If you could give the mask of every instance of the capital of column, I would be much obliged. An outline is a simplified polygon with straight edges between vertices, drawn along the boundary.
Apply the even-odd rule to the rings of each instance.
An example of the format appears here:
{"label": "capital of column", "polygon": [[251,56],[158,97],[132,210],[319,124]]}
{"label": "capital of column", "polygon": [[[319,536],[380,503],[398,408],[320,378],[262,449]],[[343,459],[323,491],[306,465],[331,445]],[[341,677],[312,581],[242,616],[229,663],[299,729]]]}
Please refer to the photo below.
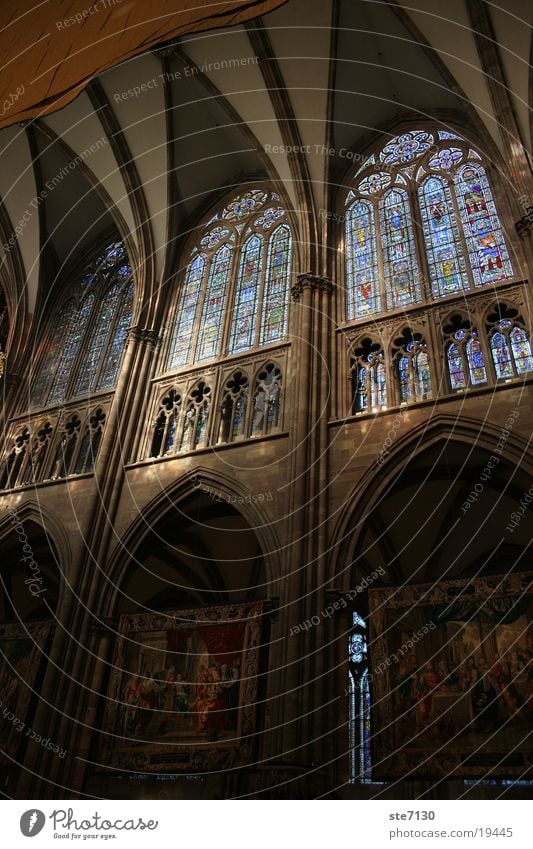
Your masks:
{"label": "capital of column", "polygon": [[530,236],[533,230],[533,206],[527,207],[525,215],[516,222],[515,227],[518,235],[522,240]]}
{"label": "capital of column", "polygon": [[157,348],[161,340],[156,331],[151,329],[143,328],[137,325],[129,328],[128,333],[128,341],[132,340],[136,342],[147,344],[153,348]]}
{"label": "capital of column", "polygon": [[299,301],[305,289],[309,289],[312,291],[324,292],[331,295],[334,288],[333,282],[327,278],[307,272],[297,275],[297,282],[291,287],[291,294],[294,301]]}

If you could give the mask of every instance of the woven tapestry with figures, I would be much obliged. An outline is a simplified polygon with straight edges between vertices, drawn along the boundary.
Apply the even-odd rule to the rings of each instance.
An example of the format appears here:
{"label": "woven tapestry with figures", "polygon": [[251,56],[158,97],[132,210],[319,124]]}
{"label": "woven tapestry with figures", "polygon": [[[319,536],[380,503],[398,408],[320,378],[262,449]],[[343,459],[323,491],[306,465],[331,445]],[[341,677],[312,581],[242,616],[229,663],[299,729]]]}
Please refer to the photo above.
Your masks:
{"label": "woven tapestry with figures", "polygon": [[372,702],[373,777],[377,780],[404,778],[532,778],[533,690],[532,573],[512,573],[506,576],[491,576],[468,581],[451,580],[434,584],[370,589],[370,644],[372,671]]}
{"label": "woven tapestry with figures", "polygon": [[259,602],[177,611],[162,614],[136,614],[121,616],[105,710],[105,718],[99,759],[102,766],[127,771],[158,772],[186,772],[224,770],[250,762],[253,756],[256,728],[256,707],[263,604]]}

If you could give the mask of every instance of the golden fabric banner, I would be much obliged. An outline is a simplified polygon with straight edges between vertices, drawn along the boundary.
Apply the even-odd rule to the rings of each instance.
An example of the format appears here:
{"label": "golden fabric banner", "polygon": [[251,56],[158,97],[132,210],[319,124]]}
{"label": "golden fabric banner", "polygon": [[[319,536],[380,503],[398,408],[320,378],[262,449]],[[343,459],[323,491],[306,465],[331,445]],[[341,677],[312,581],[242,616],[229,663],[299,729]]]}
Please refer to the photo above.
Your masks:
{"label": "golden fabric banner", "polygon": [[37,4],[32,0],[4,0],[0,6],[0,54],[2,58],[0,92],[0,127],[54,112],[74,99],[97,74],[156,45],[186,34],[232,25],[263,14],[283,4],[286,0],[231,0],[224,2],[204,0],[92,0],[50,0]]}

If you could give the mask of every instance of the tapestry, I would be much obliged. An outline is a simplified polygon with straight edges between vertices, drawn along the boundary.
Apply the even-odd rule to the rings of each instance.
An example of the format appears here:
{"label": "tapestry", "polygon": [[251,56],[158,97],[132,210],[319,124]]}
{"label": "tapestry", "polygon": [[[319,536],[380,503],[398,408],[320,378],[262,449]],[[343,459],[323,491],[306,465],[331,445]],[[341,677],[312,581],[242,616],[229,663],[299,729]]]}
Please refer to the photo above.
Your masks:
{"label": "tapestry", "polygon": [[262,602],[152,614],[145,613],[121,616],[105,710],[104,727],[100,749],[100,765],[114,770],[150,772],[190,772],[224,770],[251,762],[255,748],[256,710],[261,632]]}
{"label": "tapestry", "polygon": [[13,765],[16,760],[19,745],[31,731],[28,715],[31,697],[35,690],[39,671],[46,662],[48,648],[47,644],[52,628],[52,623],[13,624],[8,624],[0,626],[0,763]]}
{"label": "tapestry", "polygon": [[370,589],[370,641],[372,704],[372,742],[373,776],[375,780],[430,778],[530,778],[533,750],[533,691],[532,572],[465,580],[450,580],[433,584]]}

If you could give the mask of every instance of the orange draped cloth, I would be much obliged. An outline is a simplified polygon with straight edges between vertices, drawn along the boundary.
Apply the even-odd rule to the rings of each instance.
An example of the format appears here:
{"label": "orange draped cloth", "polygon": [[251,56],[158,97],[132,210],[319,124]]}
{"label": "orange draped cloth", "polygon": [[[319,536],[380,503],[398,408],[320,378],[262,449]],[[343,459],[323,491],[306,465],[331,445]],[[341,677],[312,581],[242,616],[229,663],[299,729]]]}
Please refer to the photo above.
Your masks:
{"label": "orange draped cloth", "polygon": [[0,0],[0,128],[56,111],[74,99],[94,77],[104,70],[162,43],[183,35],[236,24],[266,13],[283,4],[286,0],[172,0],[45,0],[39,3],[34,0]]}

